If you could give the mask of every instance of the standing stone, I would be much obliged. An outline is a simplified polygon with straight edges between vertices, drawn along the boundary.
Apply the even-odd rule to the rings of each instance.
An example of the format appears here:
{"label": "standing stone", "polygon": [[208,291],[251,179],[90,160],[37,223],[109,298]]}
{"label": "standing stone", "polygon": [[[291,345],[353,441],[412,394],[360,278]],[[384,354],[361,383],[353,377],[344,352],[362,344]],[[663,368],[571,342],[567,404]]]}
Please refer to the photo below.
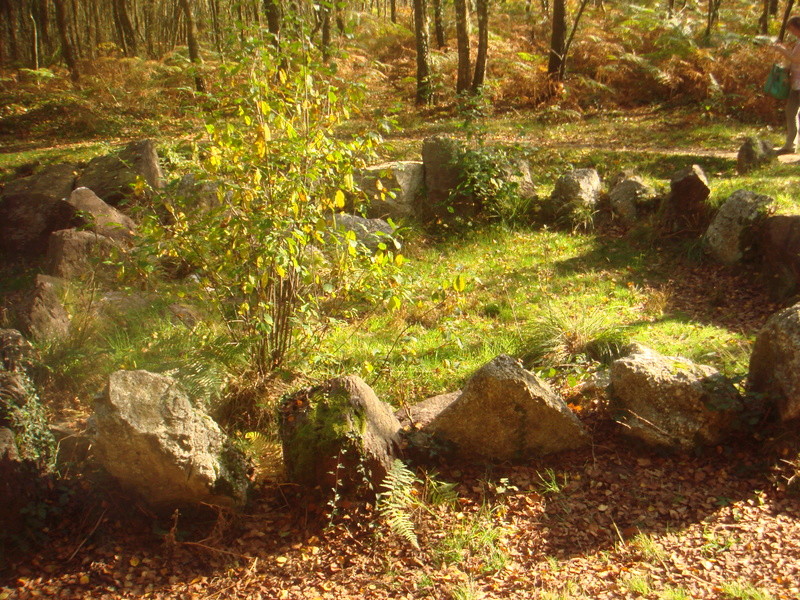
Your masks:
{"label": "standing stone", "polygon": [[131,241],[135,226],[132,219],[109,205],[101,199],[91,190],[85,187],[80,187],[72,191],[67,201],[77,212],[77,224],[87,230],[121,242]]}
{"label": "standing stone", "polygon": [[375,492],[391,467],[398,451],[400,426],[389,405],[379,400],[372,389],[359,376],[348,376],[331,380],[319,386],[302,390],[286,398],[281,407],[281,436],[287,477],[291,481],[310,488],[320,487],[325,493],[334,490],[340,494],[356,494],[367,488]]}
{"label": "standing stone", "polygon": [[688,450],[700,445],[717,443],[730,433],[743,406],[736,388],[721,374],[711,366],[698,365],[686,358],[665,356],[643,346],[637,346],[631,354],[613,362],[611,368],[611,399],[609,409],[628,434],[652,445],[675,449]]}
{"label": "standing stone", "polygon": [[758,246],[762,262],[761,271],[771,296],[776,300],[784,300],[798,293],[800,289],[800,215],[777,215],[766,218],[757,229]]}
{"label": "standing stone", "polygon": [[387,248],[394,249],[395,242],[393,237],[394,229],[390,224],[381,219],[368,219],[354,215],[343,213],[332,215],[331,221],[335,229],[342,231],[352,231],[355,235],[356,241],[372,252],[378,250],[381,243],[385,244]]}
{"label": "standing stone", "polygon": [[725,202],[714,217],[704,236],[704,245],[709,254],[719,261],[726,264],[733,264],[741,260],[751,248],[755,240],[753,229],[759,222],[764,220],[774,209],[774,200],[770,197],[753,193],[747,190],[737,190]]}
{"label": "standing stone", "polygon": [[737,172],[743,174],[761,166],[768,164],[777,160],[777,156],[772,142],[754,137],[748,137],[739,149],[737,157]]}
{"label": "standing stone", "polygon": [[64,337],[68,334],[70,326],[70,318],[59,297],[59,291],[63,283],[59,279],[39,274],[36,278],[34,286],[21,308],[19,317],[23,331],[33,339],[39,341],[59,339]]}
{"label": "standing stone", "polygon": [[97,401],[92,419],[95,432],[95,450],[101,465],[125,487],[132,490],[149,503],[157,507],[171,507],[175,505],[205,503],[227,506],[243,504],[248,486],[246,461],[241,453],[235,449],[213,419],[191,403],[188,397],[171,377],[140,371],[117,371],[111,375],[104,394]]}
{"label": "standing stone", "polygon": [[148,187],[155,190],[163,188],[163,177],[154,141],[150,140],[133,141],[118,153],[94,158],[89,163],[77,181],[77,187],[87,187],[108,204],[115,206],[123,200],[133,196],[137,180],[141,178]]}
{"label": "standing stone", "polygon": [[424,139],[422,152],[425,174],[425,184],[427,194],[417,198],[415,205],[415,214],[423,224],[440,225],[459,219],[468,220],[478,215],[483,206],[473,197],[455,191],[463,180],[463,167],[458,163],[464,154],[464,148],[462,143],[450,137],[441,135]]}
{"label": "standing stone", "polygon": [[556,182],[543,215],[546,220],[553,219],[566,219],[576,225],[583,225],[590,222],[599,200],[602,187],[598,172],[594,169],[584,168],[573,170],[559,177]]}
{"label": "standing stone", "polygon": [[30,176],[15,180],[6,184],[0,197],[0,247],[8,252],[28,254],[43,254],[47,238],[52,231],[70,226],[75,211],[62,200],[70,195],[76,178],[77,165],[65,163],[48,166]]}
{"label": "standing stone", "polygon": [[652,187],[648,185],[638,176],[622,177],[613,187],[609,193],[609,202],[613,213],[628,227],[637,224],[642,215],[653,210],[654,204],[657,200],[657,193]]}
{"label": "standing stone", "polygon": [[670,193],[661,205],[661,224],[667,233],[694,233],[703,231],[710,223],[711,211],[707,203],[710,192],[706,175],[698,165],[694,165],[675,174],[670,181]]}
{"label": "standing stone", "polygon": [[767,406],[775,406],[782,421],[800,418],[800,303],[778,312],[771,316],[758,334],[753,349],[750,361],[747,387],[750,392],[762,397]]}
{"label": "standing stone", "polygon": [[415,203],[420,195],[424,193],[425,180],[423,163],[419,161],[397,161],[368,167],[360,172],[357,177],[357,185],[369,198],[366,210],[366,217],[385,219],[390,218],[396,221],[413,216]]}
{"label": "standing stone", "polygon": [[476,457],[493,460],[511,460],[543,455],[580,447],[589,442],[588,433],[575,415],[549,386],[534,374],[524,369],[517,359],[501,354],[475,372],[455,399],[441,401],[442,409],[422,430],[453,446],[456,454],[466,457]]}
{"label": "standing stone", "polygon": [[51,233],[49,240],[45,263],[45,270],[53,276],[68,279],[75,279],[89,275],[99,266],[101,261],[110,257],[118,246],[112,239],[90,231],[80,231],[73,229],[66,229]]}

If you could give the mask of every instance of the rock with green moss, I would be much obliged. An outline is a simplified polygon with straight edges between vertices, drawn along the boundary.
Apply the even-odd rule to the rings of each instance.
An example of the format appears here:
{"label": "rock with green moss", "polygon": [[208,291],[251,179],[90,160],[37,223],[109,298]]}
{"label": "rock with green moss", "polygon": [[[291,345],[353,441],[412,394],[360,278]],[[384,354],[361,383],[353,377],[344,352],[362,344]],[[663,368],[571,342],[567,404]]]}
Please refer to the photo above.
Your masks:
{"label": "rock with green moss", "polygon": [[289,481],[311,488],[319,488],[323,493],[332,492],[338,495],[375,493],[397,455],[399,440],[400,424],[389,405],[379,400],[372,389],[359,376],[348,376],[331,380],[319,386],[306,388],[287,397],[281,406],[281,434],[286,474]]}
{"label": "rock with green moss", "polygon": [[434,416],[426,415],[429,421],[421,430],[447,446],[451,446],[459,457],[497,460],[523,459],[578,448],[589,442],[589,436],[582,424],[560,397],[543,381],[523,367],[520,362],[509,356],[501,355],[482,367],[469,379],[460,395],[438,401],[440,412]]}
{"label": "rock with green moss", "polygon": [[772,315],[757,336],[750,361],[748,380],[748,390],[754,395],[759,397],[769,406],[775,407],[780,418],[784,421],[800,419],[800,302]]}
{"label": "rock with green moss", "polygon": [[775,210],[773,198],[742,189],[735,192],[726,200],[714,217],[703,238],[704,247],[709,254],[717,260],[726,264],[733,264],[743,259],[751,249],[755,240],[754,228]]}
{"label": "rock with green moss", "polygon": [[686,358],[665,356],[643,346],[634,345],[630,354],[611,363],[610,409],[616,420],[623,426],[626,433],[651,445],[679,450],[688,450],[698,446],[717,443],[729,435],[739,423],[744,404],[732,383],[714,368],[697,364]]}

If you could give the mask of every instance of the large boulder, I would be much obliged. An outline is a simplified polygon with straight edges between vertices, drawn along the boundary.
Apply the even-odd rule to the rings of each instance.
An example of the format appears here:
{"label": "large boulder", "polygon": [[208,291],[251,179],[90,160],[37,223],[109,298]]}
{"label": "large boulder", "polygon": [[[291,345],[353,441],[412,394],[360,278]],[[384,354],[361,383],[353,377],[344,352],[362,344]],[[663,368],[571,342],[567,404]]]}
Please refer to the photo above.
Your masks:
{"label": "large boulder", "polygon": [[589,435],[575,415],[549,386],[534,374],[524,369],[517,359],[501,354],[474,373],[458,396],[451,400],[444,398],[440,400],[441,411],[434,416],[428,415],[429,422],[421,429],[453,447],[455,454],[465,457],[476,457],[493,460],[510,460],[542,455],[577,448],[589,442]]}
{"label": "large boulder", "polygon": [[752,247],[755,241],[754,226],[765,219],[774,209],[774,201],[771,197],[757,194],[747,190],[738,190],[731,195],[720,208],[714,217],[705,234],[703,240],[707,252],[719,261],[728,264],[733,264],[741,260]]}
{"label": "large boulder", "polygon": [[610,206],[614,215],[629,227],[635,225],[643,215],[653,211],[658,198],[656,190],[644,182],[643,178],[633,175],[621,177],[612,188],[608,195]]}
{"label": "large boulder", "polygon": [[367,196],[369,200],[366,208],[366,216],[370,218],[391,219],[395,221],[413,216],[415,202],[424,192],[425,180],[423,163],[419,161],[397,161],[373,166],[363,169],[357,176],[357,185]]}
{"label": "large boulder", "polygon": [[585,225],[591,221],[601,194],[602,188],[601,180],[597,171],[591,168],[580,168],[566,173],[557,179],[543,215],[546,219],[565,219],[576,225]]}
{"label": "large boulder", "polygon": [[707,228],[711,217],[711,210],[707,202],[710,192],[707,177],[699,165],[693,165],[674,174],[670,182],[670,193],[664,200],[660,208],[662,228],[668,233],[694,233],[701,232]]}
{"label": "large boulder", "polygon": [[130,240],[136,227],[132,219],[106,203],[91,190],[85,187],[80,187],[72,191],[67,201],[77,212],[76,223],[84,229],[121,242],[126,242]]}
{"label": "large boulder", "polygon": [[70,195],[76,179],[77,165],[65,163],[45,167],[33,175],[12,181],[6,184],[0,197],[0,247],[8,252],[28,254],[41,254],[46,246],[47,237],[52,231],[70,226],[75,211],[62,200]]}
{"label": "large boulder", "polygon": [[33,347],[18,330],[12,329],[0,329],[0,363],[5,371],[11,372],[27,370],[31,365],[33,354]]}
{"label": "large boulder", "polygon": [[140,370],[136,371],[117,371],[111,375],[104,393],[96,402],[92,421],[95,432],[95,452],[100,462],[120,483],[157,508],[169,508],[176,505],[205,503],[226,506],[241,505],[245,500],[248,484],[246,459],[234,447],[211,417],[195,406],[172,378]]}
{"label": "large boulder", "polygon": [[635,346],[632,353],[612,363],[610,383],[610,410],[628,434],[652,445],[678,450],[687,450],[701,445],[717,443],[729,434],[738,421],[737,416],[743,408],[741,398],[732,383],[712,367],[696,364],[686,358],[665,356],[643,346]]}
{"label": "large boulder", "polygon": [[49,238],[45,263],[46,272],[56,277],[67,279],[77,279],[95,272],[102,261],[111,257],[118,246],[112,239],[94,232],[71,229],[66,229],[51,233]]}
{"label": "large boulder", "polygon": [[757,242],[762,263],[761,270],[766,284],[772,297],[777,300],[784,300],[797,294],[800,287],[800,215],[777,215],[766,218],[757,228]]}
{"label": "large boulder", "polygon": [[61,302],[60,293],[64,283],[56,278],[40,274],[36,276],[35,282],[27,297],[20,307],[18,316],[22,330],[31,338],[39,341],[52,340],[66,337],[70,328],[70,316]]}
{"label": "large boulder", "polygon": [[750,361],[747,387],[749,392],[758,396],[769,406],[774,406],[782,420],[797,419],[800,415],[800,304],[796,304],[772,315],[757,335]]}
{"label": "large boulder", "polygon": [[380,244],[385,244],[387,248],[394,249],[394,241],[393,237],[394,229],[389,223],[381,219],[369,219],[344,213],[340,213],[332,216],[333,227],[341,232],[353,232],[355,235],[355,241],[373,252],[379,249]]}
{"label": "large boulder", "polygon": [[359,376],[348,376],[331,380],[319,386],[302,390],[286,398],[281,407],[281,435],[286,473],[290,481],[311,488],[320,487],[323,491],[336,490],[341,494],[356,494],[366,489],[376,491],[396,458],[399,445],[400,424],[388,404],[379,400],[372,389]]}
{"label": "large boulder", "polygon": [[125,199],[131,198],[135,194],[137,181],[141,181],[154,190],[163,188],[163,177],[154,141],[150,140],[141,140],[130,143],[118,153],[97,157],[91,160],[77,181],[77,187],[87,187],[108,204],[115,206]]}
{"label": "large boulder", "polygon": [[771,141],[748,136],[740,148],[737,155],[737,172],[743,174],[761,166],[777,161],[777,155]]}
{"label": "large boulder", "polygon": [[430,225],[440,225],[459,220],[469,220],[477,216],[482,208],[480,202],[472,196],[456,191],[464,179],[464,169],[460,162],[465,152],[463,144],[454,138],[442,135],[426,138],[423,142],[422,154],[424,166],[426,193],[416,198],[414,213],[422,223]]}

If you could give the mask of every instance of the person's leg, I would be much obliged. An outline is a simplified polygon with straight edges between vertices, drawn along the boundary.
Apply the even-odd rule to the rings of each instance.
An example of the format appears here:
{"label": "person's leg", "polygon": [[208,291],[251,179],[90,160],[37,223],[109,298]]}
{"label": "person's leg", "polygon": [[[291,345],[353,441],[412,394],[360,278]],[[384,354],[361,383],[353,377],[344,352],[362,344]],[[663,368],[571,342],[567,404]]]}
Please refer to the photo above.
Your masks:
{"label": "person's leg", "polygon": [[785,112],[786,120],[786,140],[783,147],[779,150],[785,153],[794,152],[797,148],[797,141],[799,125],[798,120],[800,116],[800,90],[791,90],[786,102]]}

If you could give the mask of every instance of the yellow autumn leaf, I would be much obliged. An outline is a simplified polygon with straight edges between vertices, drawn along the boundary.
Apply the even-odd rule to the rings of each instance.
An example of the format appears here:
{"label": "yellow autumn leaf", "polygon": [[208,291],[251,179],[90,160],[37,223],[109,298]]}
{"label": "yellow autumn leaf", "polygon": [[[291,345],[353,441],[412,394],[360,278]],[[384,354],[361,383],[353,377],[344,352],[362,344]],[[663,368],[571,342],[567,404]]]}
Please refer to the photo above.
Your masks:
{"label": "yellow autumn leaf", "polygon": [[334,206],[337,208],[344,208],[345,204],[345,195],[341,190],[337,190],[334,201]]}

